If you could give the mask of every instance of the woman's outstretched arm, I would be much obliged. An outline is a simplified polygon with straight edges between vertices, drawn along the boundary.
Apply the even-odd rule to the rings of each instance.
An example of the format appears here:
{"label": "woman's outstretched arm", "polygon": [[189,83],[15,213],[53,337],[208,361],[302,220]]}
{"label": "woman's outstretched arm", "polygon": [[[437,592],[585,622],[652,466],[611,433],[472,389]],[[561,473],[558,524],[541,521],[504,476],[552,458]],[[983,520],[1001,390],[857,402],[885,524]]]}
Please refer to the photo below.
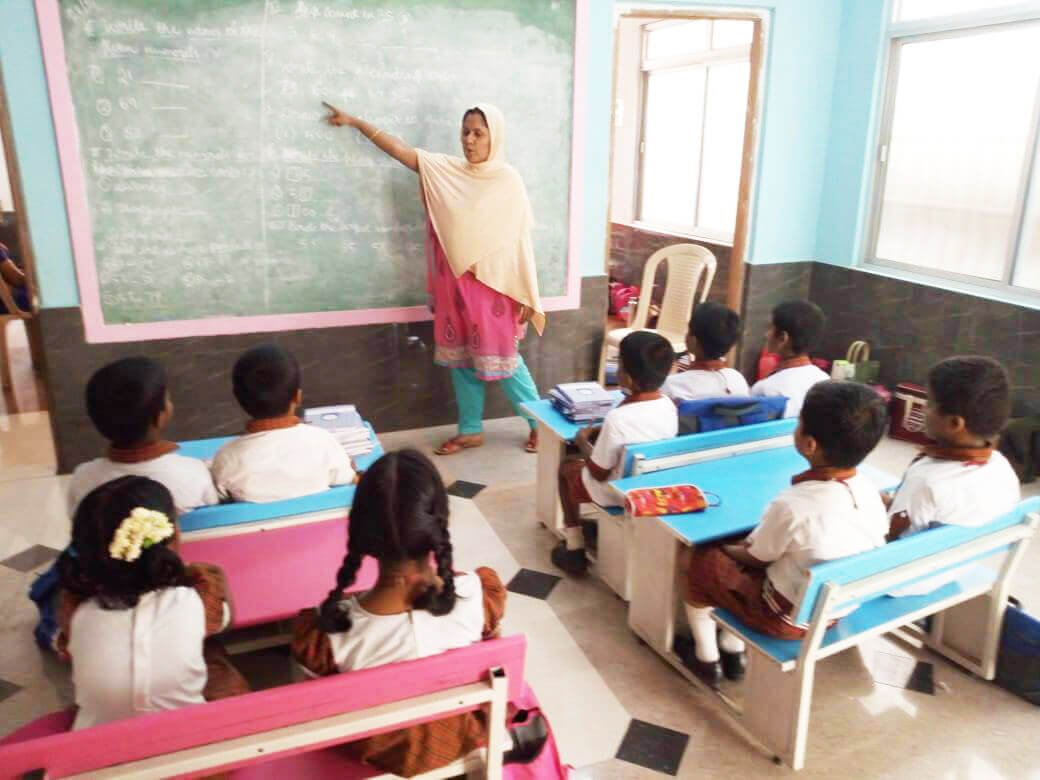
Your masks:
{"label": "woman's outstretched arm", "polygon": [[411,170],[418,172],[418,157],[415,149],[399,139],[377,128],[371,124],[359,118],[346,113],[323,101],[323,105],[331,112],[326,118],[326,122],[333,126],[347,126],[356,128],[379,149]]}

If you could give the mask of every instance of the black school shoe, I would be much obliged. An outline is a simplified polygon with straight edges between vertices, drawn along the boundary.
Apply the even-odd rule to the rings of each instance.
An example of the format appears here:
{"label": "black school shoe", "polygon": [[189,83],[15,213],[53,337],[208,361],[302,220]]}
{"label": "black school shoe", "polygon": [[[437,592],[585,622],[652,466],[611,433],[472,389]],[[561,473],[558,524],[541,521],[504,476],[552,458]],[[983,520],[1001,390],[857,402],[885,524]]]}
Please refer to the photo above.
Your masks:
{"label": "black school shoe", "polygon": [[747,665],[747,657],[744,651],[733,653],[720,650],[721,668],[726,679],[733,681],[741,681],[745,676]]}
{"label": "black school shoe", "polygon": [[673,650],[679,657],[684,666],[692,672],[700,679],[712,688],[717,689],[723,678],[723,670],[722,665],[719,661],[713,662],[702,662],[696,656],[695,643],[691,636],[676,635],[673,640]]}
{"label": "black school shoe", "polygon": [[561,542],[551,551],[551,561],[555,566],[571,576],[581,577],[586,575],[588,568],[588,561],[584,549],[572,550],[567,549],[566,542]]}
{"label": "black school shoe", "polygon": [[512,740],[512,748],[503,755],[503,764],[527,764],[539,757],[548,739],[548,728],[545,718],[539,713],[533,714],[526,710],[519,710],[514,716],[509,732]]}

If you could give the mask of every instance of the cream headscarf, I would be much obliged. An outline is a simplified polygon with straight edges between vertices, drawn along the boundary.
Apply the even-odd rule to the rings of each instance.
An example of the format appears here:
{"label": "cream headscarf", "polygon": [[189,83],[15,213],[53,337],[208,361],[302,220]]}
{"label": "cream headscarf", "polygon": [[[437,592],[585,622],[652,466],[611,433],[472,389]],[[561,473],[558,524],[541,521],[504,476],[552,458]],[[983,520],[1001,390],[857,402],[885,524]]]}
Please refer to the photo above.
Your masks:
{"label": "cream headscarf", "polygon": [[505,161],[505,122],[502,112],[491,104],[481,103],[476,106],[486,116],[490,137],[490,152],[487,162],[472,164],[462,158],[417,149],[420,179],[427,212],[454,274],[458,278],[470,269],[479,281],[533,310],[531,321],[539,335],[544,331],[545,317],[540,301],[531,236],[533,218],[525,186],[518,172]]}

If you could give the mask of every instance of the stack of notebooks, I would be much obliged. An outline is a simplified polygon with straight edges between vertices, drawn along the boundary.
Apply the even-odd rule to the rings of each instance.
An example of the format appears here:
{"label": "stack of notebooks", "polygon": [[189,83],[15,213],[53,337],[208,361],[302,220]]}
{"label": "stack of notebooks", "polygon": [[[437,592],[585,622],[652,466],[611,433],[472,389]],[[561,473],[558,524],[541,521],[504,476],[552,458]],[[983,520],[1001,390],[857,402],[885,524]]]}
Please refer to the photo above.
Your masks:
{"label": "stack of notebooks", "polygon": [[353,456],[365,455],[373,450],[374,444],[368,430],[354,405],[339,405],[307,409],[304,414],[304,422],[328,430],[344,448],[348,455]]}
{"label": "stack of notebooks", "polygon": [[560,383],[549,392],[551,403],[559,412],[573,422],[592,422],[602,420],[605,416],[617,403],[617,398],[595,382]]}

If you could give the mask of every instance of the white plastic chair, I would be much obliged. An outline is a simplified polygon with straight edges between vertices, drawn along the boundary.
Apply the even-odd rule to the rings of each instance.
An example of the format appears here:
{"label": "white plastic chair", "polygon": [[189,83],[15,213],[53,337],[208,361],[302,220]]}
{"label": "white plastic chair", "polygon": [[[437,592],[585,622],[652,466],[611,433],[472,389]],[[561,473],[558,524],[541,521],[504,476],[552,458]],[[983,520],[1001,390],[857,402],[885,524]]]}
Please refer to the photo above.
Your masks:
{"label": "white plastic chair", "polygon": [[0,278],[0,299],[8,311],[0,314],[0,384],[4,390],[12,389],[12,379],[8,349],[7,330],[10,323],[16,320],[24,320],[28,334],[29,322],[32,318],[32,313],[21,310],[16,304],[7,282]]}
{"label": "white plastic chair", "polygon": [[[630,327],[611,330],[604,337],[599,368],[599,383],[604,384],[606,360],[610,350],[617,350],[624,337],[635,331],[646,330],[658,333],[670,341],[677,354],[686,351],[685,341],[689,321],[695,301],[702,302],[707,299],[716,271],[716,258],[707,248],[693,244],[674,244],[658,250],[649,258],[644,269],[641,289],[636,311]],[[656,329],[646,329],[656,270],[664,259],[668,261],[666,284]]]}

